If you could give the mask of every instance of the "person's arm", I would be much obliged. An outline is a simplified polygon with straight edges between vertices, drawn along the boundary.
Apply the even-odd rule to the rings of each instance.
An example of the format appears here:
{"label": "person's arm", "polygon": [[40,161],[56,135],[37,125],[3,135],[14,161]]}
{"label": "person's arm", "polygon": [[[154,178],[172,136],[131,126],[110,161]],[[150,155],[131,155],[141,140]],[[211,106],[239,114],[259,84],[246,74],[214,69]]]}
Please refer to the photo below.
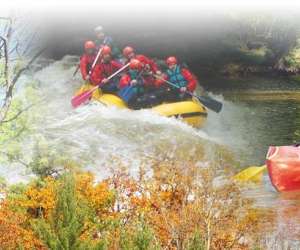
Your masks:
{"label": "person's arm", "polygon": [[193,75],[188,69],[182,69],[182,74],[187,81],[187,86],[186,86],[188,91],[193,92],[195,91],[197,83],[197,80]]}
{"label": "person's arm", "polygon": [[103,79],[102,74],[102,72],[101,65],[97,64],[94,69],[91,76],[90,80],[93,85],[99,85]]}
{"label": "person's arm", "polygon": [[154,74],[156,74],[158,71],[158,67],[154,60],[150,59],[149,60],[149,64],[151,69]]}
{"label": "person's arm", "polygon": [[88,63],[86,55],[83,55],[80,59],[80,69],[82,76],[83,79],[86,80],[87,80],[88,73],[87,70]]}
{"label": "person's arm", "polygon": [[169,85],[165,83],[164,80],[168,80],[168,76],[165,74],[161,75],[161,77],[163,79],[158,78],[157,77],[154,83],[155,87],[159,88],[165,85],[167,86]]}

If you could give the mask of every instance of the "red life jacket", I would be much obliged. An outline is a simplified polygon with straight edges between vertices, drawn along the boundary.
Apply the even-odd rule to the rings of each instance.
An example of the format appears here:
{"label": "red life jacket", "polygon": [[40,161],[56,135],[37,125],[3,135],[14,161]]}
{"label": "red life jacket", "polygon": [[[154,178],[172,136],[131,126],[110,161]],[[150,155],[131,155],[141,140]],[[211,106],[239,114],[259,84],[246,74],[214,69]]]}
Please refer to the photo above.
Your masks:
{"label": "red life jacket", "polygon": [[117,61],[113,60],[112,60],[108,63],[102,63],[100,64],[102,76],[105,78],[109,77],[111,75],[122,67],[123,65]]}
{"label": "red life jacket", "polygon": [[114,60],[112,60],[108,63],[101,63],[96,65],[92,73],[91,80],[92,84],[96,85],[100,84],[103,79],[107,78],[122,67],[123,65],[120,63]]}

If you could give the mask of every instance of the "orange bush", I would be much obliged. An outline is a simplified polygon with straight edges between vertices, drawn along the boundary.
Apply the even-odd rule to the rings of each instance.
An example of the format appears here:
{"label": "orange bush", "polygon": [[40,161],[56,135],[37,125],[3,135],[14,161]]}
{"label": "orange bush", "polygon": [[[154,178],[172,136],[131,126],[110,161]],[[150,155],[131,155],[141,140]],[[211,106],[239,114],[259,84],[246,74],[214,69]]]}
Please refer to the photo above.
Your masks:
{"label": "orange bush", "polygon": [[96,183],[94,174],[88,173],[78,173],[75,177],[76,185],[76,189],[79,199],[80,200],[84,200],[99,213],[111,206],[112,203],[113,205],[114,199],[114,194],[110,189],[107,182],[104,181],[99,183]]}
{"label": "orange bush", "polygon": [[10,207],[7,203],[1,203],[0,208],[0,243],[1,249],[13,250],[19,248],[17,247],[22,247],[27,250],[36,249],[42,250],[47,249],[42,243],[39,239],[37,239],[33,232],[27,223],[27,217],[23,214],[12,211]]}
{"label": "orange bush", "polygon": [[41,216],[47,218],[55,206],[56,199],[55,195],[56,191],[56,187],[57,185],[55,179],[51,177],[47,177],[42,181],[32,183],[27,186],[22,196],[18,196],[18,197],[11,200],[10,203],[11,207],[19,207],[25,209],[28,213],[29,216],[34,218]]}

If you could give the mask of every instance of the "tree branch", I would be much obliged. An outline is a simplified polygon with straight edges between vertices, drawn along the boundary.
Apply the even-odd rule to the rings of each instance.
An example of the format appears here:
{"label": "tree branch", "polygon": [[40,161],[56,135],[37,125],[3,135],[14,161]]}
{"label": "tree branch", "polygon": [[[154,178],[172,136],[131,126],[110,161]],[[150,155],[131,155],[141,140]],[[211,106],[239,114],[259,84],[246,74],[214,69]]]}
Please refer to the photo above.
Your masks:
{"label": "tree branch", "polygon": [[3,63],[5,63],[4,70],[5,84],[7,87],[8,83],[8,56],[7,42],[7,38],[6,38],[2,36],[0,36],[0,40],[1,39],[3,43],[1,47],[2,48],[4,49],[4,58],[5,62]]}
{"label": "tree branch", "polygon": [[9,81],[6,92],[3,104],[0,110],[0,125],[5,119],[9,109],[11,102],[13,94],[14,86],[15,88],[16,83],[20,77],[25,71],[29,69],[29,68],[36,59],[44,52],[46,48],[43,48],[31,58],[31,60],[27,63],[25,67],[24,67],[19,70],[11,81]]}
{"label": "tree branch", "polygon": [[18,157],[16,156],[3,151],[0,151],[0,154],[4,155],[9,159],[11,159],[18,162],[24,166],[27,167],[30,165],[28,164],[22,160]]}
{"label": "tree branch", "polygon": [[16,85],[15,84],[24,71],[28,70],[29,68],[32,64],[46,49],[47,48],[44,48],[42,49],[32,57],[32,59],[28,62],[26,66],[19,70],[15,76],[14,77],[12,81],[12,85]]}
{"label": "tree branch", "polygon": [[6,120],[4,120],[0,123],[7,123],[12,121],[16,119],[23,113],[28,110],[32,107],[36,105],[38,103],[35,103],[31,104],[25,108],[17,112],[17,114],[16,114],[12,117]]}

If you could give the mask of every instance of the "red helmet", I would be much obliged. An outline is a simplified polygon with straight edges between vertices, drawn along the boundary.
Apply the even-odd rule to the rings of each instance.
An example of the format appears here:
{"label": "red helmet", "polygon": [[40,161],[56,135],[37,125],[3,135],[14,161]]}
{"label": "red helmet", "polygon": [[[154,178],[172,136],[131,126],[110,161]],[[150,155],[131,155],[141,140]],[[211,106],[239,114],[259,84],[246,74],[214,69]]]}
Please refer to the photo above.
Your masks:
{"label": "red helmet", "polygon": [[169,66],[172,65],[177,64],[177,60],[176,57],[172,56],[170,58],[169,56],[166,60],[166,64]]}
{"label": "red helmet", "polygon": [[96,47],[95,43],[92,41],[86,41],[84,45],[85,50],[90,49],[95,49]]}
{"label": "red helmet", "polygon": [[128,46],[123,49],[123,54],[125,57],[134,52],[134,49],[131,47]]}
{"label": "red helmet", "polygon": [[130,62],[130,67],[129,65],[130,69],[135,70],[140,70],[142,68],[142,64],[139,60],[135,59],[131,59]]}
{"label": "red helmet", "polygon": [[109,46],[105,45],[104,47],[103,45],[102,51],[102,55],[106,55],[111,54],[111,48]]}

